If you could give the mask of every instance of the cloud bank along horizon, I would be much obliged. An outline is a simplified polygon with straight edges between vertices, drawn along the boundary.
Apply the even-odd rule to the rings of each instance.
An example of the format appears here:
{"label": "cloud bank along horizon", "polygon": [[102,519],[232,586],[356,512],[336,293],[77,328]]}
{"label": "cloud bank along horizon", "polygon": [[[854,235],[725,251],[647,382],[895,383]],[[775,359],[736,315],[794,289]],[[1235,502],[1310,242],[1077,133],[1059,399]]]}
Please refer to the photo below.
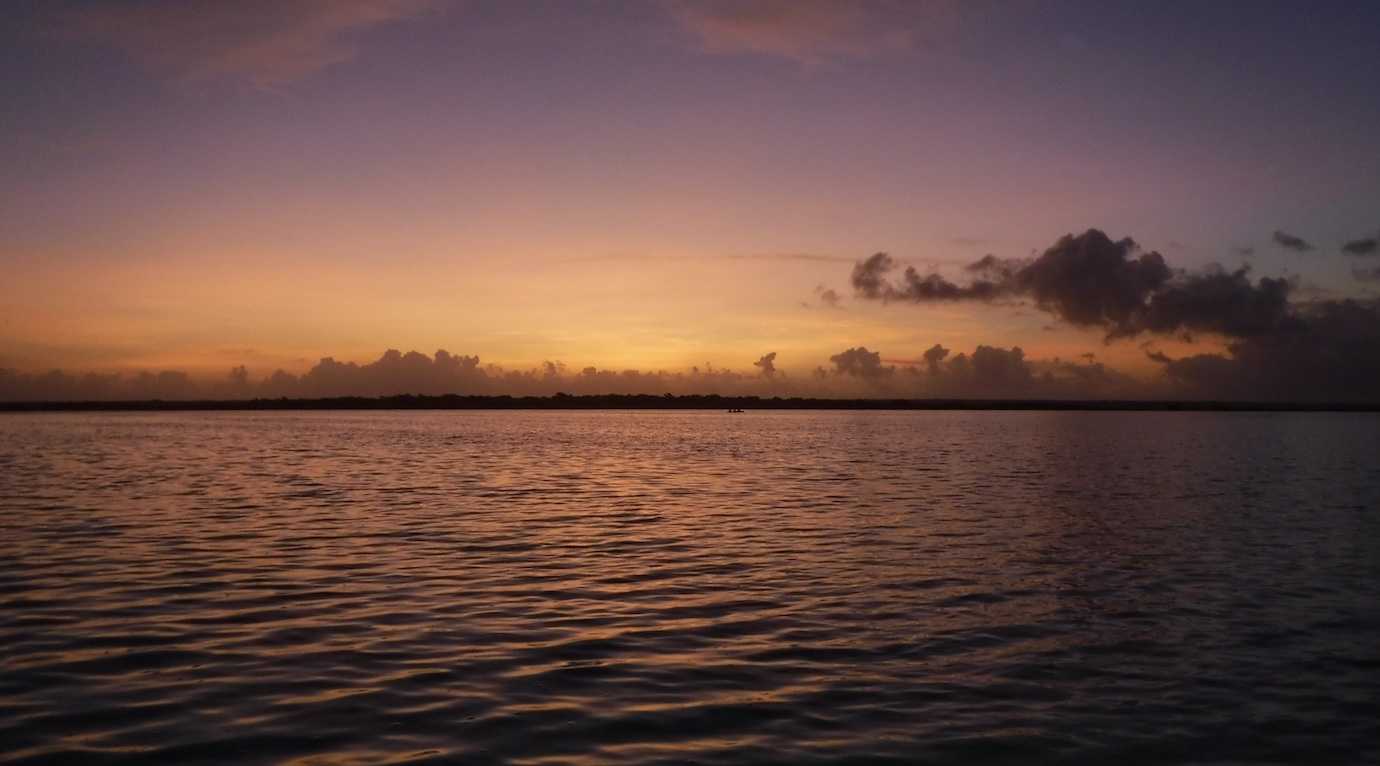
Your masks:
{"label": "cloud bank along horizon", "polygon": [[[199,383],[181,371],[145,372],[135,376],[0,373],[0,397],[17,400],[375,396],[396,394],[713,393],[748,395],[1099,398],[1171,397],[1311,401],[1363,401],[1375,399],[1380,377],[1380,302],[1345,298],[1291,299],[1300,282],[1264,276],[1252,282],[1248,265],[1229,271],[1214,264],[1197,271],[1171,268],[1159,252],[1142,250],[1131,238],[1114,240],[1098,229],[1066,235],[1037,257],[1001,259],[989,254],[961,268],[968,278],[963,284],[909,266],[894,280],[897,262],[883,251],[855,263],[849,278],[858,301],[923,306],[942,303],[1013,304],[1032,307],[1060,323],[1104,332],[1105,346],[1151,337],[1135,346],[1164,370],[1158,380],[1127,375],[1097,361],[1093,351],[1068,361],[1059,358],[1028,360],[1022,348],[981,345],[964,354],[935,343],[914,359],[888,359],[862,345],[836,352],[807,376],[793,376],[777,367],[778,351],[769,351],[750,364],[756,371],[694,366],[687,371],[582,368],[575,372],[562,361],[546,361],[539,368],[507,370],[498,365],[481,365],[479,356],[390,351],[366,365],[324,358],[300,376],[280,369],[255,382],[244,365],[234,367],[226,380]],[[1203,335],[1216,340],[1219,349],[1173,357],[1158,348],[1155,340],[1169,338],[1192,349]],[[820,307],[838,310],[837,297]]]}

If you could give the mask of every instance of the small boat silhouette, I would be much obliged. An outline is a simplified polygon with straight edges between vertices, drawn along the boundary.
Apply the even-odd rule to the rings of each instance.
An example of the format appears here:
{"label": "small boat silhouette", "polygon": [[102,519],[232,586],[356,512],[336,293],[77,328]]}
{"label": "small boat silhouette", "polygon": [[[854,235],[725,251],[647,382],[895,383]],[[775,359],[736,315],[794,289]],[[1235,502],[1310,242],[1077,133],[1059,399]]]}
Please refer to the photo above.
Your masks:
{"label": "small boat silhouette", "polygon": [[738,408],[731,408],[726,412],[731,413],[744,413],[745,410]]}

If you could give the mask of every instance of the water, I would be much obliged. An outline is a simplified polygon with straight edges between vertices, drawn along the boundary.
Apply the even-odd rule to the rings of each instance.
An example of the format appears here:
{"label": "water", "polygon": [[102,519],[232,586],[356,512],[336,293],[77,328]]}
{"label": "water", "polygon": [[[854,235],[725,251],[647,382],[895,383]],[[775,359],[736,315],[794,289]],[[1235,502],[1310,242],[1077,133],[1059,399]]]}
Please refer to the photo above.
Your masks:
{"label": "water", "polygon": [[1077,762],[1376,762],[1380,757],[1380,417],[1369,415],[1180,413],[752,412],[742,415],[672,411],[0,415],[0,762],[572,763]]}

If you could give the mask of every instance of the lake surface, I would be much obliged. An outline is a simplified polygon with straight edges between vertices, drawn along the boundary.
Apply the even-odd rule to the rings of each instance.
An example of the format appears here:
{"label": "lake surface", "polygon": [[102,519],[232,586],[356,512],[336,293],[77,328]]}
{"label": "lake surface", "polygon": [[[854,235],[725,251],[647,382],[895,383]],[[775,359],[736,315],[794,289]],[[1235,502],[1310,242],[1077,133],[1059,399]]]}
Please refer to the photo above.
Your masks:
{"label": "lake surface", "polygon": [[0,762],[481,763],[1379,762],[1380,738],[1380,416],[1365,414],[982,412],[645,412],[74,413],[0,416]]}

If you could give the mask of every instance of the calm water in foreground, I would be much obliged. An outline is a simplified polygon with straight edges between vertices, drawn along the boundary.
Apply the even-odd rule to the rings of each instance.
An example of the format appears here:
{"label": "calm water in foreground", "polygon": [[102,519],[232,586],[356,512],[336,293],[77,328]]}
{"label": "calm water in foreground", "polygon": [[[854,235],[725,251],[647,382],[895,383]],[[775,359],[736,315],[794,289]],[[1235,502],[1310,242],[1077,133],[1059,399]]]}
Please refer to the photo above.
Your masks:
{"label": "calm water in foreground", "polygon": [[1171,413],[755,412],[403,412],[0,415],[0,762],[583,763],[1250,762],[1377,763],[1380,744],[1380,415]]}

